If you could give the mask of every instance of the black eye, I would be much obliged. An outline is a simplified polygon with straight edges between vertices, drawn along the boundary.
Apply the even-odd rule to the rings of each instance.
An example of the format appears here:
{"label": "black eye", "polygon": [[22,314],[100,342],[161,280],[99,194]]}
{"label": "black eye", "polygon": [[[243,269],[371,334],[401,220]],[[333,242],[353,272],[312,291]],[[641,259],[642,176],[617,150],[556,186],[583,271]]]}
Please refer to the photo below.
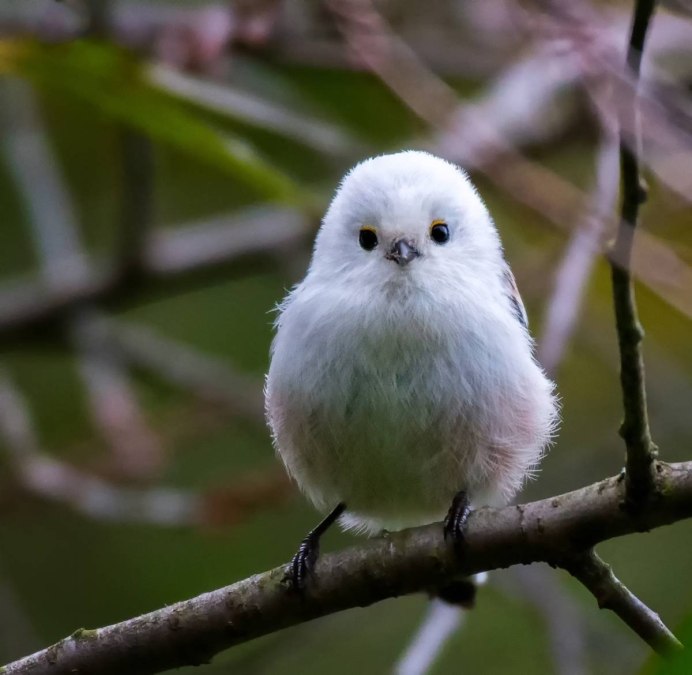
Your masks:
{"label": "black eye", "polygon": [[369,228],[362,228],[359,233],[359,243],[362,248],[369,251],[374,249],[378,245],[378,240],[377,235],[375,231]]}
{"label": "black eye", "polygon": [[446,243],[449,239],[449,231],[448,226],[444,223],[437,223],[432,226],[430,231],[430,235],[433,240],[438,244],[442,244]]}

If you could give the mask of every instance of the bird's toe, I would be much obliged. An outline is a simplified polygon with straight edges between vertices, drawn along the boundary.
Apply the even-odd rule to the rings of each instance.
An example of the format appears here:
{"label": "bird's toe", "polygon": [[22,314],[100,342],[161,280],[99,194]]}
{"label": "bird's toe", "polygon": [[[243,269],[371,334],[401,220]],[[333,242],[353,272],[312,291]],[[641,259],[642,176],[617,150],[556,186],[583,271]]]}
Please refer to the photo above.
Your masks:
{"label": "bird's toe", "polygon": [[452,543],[457,551],[460,551],[465,541],[465,526],[471,510],[469,500],[466,492],[462,490],[455,495],[449,510],[443,524],[445,541]]}
{"label": "bird's toe", "polygon": [[318,546],[312,538],[308,537],[302,541],[296,553],[289,564],[284,580],[294,591],[303,592],[307,586],[309,578],[313,571],[319,552]]}

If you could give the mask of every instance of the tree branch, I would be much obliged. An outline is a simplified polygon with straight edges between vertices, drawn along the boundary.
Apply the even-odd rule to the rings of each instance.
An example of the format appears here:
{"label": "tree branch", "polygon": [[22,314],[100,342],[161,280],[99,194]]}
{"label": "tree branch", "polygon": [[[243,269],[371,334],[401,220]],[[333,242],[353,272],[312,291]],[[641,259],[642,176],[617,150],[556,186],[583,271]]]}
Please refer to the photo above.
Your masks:
{"label": "tree branch", "polygon": [[284,566],[163,609],[97,630],[81,630],[49,648],[4,667],[3,675],[34,675],[82,672],[147,674],[185,665],[205,663],[221,650],[289,626],[349,608],[369,605],[389,597],[416,592],[441,584],[453,576],[543,560],[558,566],[603,540],[654,528],[692,516],[692,462],[669,465],[657,464],[656,480],[659,498],[636,516],[621,507],[625,496],[623,477],[614,477],[561,496],[498,510],[486,508],[473,512],[468,521],[465,555],[460,559],[445,543],[439,523],[394,533],[318,560],[313,581],[303,597],[283,585]]}
{"label": "tree branch", "polygon": [[268,269],[275,269],[276,258],[303,244],[310,230],[305,218],[293,211],[267,208],[251,210],[232,222],[228,219],[218,219],[210,223],[177,228],[173,231],[156,232],[149,235],[144,249],[142,266],[137,275],[122,275],[120,267],[98,260],[91,272],[71,280],[58,290],[46,287],[45,283],[27,282],[15,284],[8,290],[0,290],[0,343],[15,343],[28,337],[43,338],[53,329],[62,326],[75,307],[85,304],[98,304],[101,309],[133,305],[161,294],[169,295],[182,288],[187,291],[217,279],[229,280],[248,273],[256,274]]}
{"label": "tree branch", "polygon": [[[640,508],[653,493],[656,450],[650,435],[645,388],[645,375],[641,344],[643,332],[638,319],[634,290],[629,271],[634,232],[638,220],[640,204],[645,200],[646,192],[640,177],[639,160],[641,137],[639,116],[637,106],[637,86],[629,92],[630,100],[621,109],[621,128],[620,153],[622,184],[621,219],[611,259],[611,272],[620,358],[620,375],[623,398],[624,419],[619,431],[627,447],[626,473],[627,503],[632,508]],[[634,16],[627,57],[627,65],[636,85],[639,78],[642,52],[648,28],[655,6],[655,0],[636,0]]]}
{"label": "tree branch", "polygon": [[98,326],[109,345],[128,365],[153,373],[170,384],[191,392],[203,400],[223,405],[227,412],[260,425],[265,425],[264,406],[261,380],[235,370],[229,363],[204,353],[143,326],[101,319]]}
{"label": "tree branch", "polygon": [[24,490],[41,498],[66,505],[88,517],[114,521],[140,522],[169,526],[192,525],[202,521],[206,506],[202,497],[190,491],[160,487],[147,489],[129,488],[115,485],[92,473],[79,469],[48,455],[41,447],[27,402],[7,374],[0,370],[0,439],[5,447],[15,480]]}
{"label": "tree branch", "polygon": [[[49,142],[33,91],[26,83],[16,79],[5,84],[7,101],[5,119],[8,135],[13,141],[7,143],[7,157],[19,193],[25,205],[43,280],[52,289],[58,292],[72,281],[82,279],[90,273],[88,256],[82,244],[74,205]],[[119,471],[132,478],[150,477],[161,468],[162,450],[156,435],[146,422],[128,374],[91,327],[97,312],[95,308],[80,304],[66,318],[69,339],[76,352],[76,364],[84,384],[90,411],[97,426],[109,443]],[[134,165],[140,162],[129,161],[126,173],[134,176],[137,187],[130,190],[123,201],[133,205],[122,228],[126,238],[131,227],[146,233],[149,211],[144,193],[148,193],[152,181],[145,180],[144,171],[134,172]],[[129,272],[128,259],[121,263],[122,274]],[[133,255],[137,255],[134,246],[130,246]]]}
{"label": "tree branch", "polygon": [[47,453],[41,445],[27,401],[6,372],[0,369],[0,443],[6,451],[14,481],[25,492],[47,501],[67,506],[88,518],[114,522],[136,522],[165,527],[218,527],[234,525],[259,511],[273,507],[288,497],[292,491],[287,476],[278,469],[262,473],[248,473],[232,478],[224,487],[202,491],[162,486],[142,487],[129,487],[110,482],[101,476],[59,460]]}
{"label": "tree branch", "polygon": [[618,616],[659,654],[666,655],[682,649],[682,645],[667,627],[663,623],[658,615],[641,602],[613,573],[610,567],[592,550],[568,562],[563,567],[582,583],[595,597],[600,608],[610,609]]}

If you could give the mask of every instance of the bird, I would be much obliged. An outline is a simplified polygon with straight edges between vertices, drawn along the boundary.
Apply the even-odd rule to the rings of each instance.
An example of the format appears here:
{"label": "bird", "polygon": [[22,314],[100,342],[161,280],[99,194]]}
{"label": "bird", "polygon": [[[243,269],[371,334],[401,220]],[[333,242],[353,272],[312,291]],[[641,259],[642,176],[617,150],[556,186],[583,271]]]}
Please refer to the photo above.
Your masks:
{"label": "bird", "polygon": [[527,316],[492,217],[467,174],[453,163],[423,151],[407,150],[365,159],[345,174],[322,220],[306,276],[279,302],[265,388],[266,415],[275,449],[298,487],[326,517],[304,538],[287,569],[287,581],[299,591],[306,588],[318,557],[320,537],[333,524],[368,535],[444,520],[444,535],[459,549],[470,508],[506,505],[533,473],[556,432],[559,408],[554,386],[535,359]]}

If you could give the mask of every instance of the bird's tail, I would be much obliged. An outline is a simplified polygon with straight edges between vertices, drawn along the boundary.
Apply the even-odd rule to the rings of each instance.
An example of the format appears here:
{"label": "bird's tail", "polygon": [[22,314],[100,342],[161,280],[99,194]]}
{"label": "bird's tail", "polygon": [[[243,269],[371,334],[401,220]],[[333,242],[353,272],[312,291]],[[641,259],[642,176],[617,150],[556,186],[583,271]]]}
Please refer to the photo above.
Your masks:
{"label": "bird's tail", "polygon": [[477,587],[486,584],[488,573],[481,573],[470,577],[464,577],[449,583],[435,591],[427,613],[415,635],[394,668],[393,675],[423,675],[429,671],[452,634],[462,626],[467,611],[474,607]]}

